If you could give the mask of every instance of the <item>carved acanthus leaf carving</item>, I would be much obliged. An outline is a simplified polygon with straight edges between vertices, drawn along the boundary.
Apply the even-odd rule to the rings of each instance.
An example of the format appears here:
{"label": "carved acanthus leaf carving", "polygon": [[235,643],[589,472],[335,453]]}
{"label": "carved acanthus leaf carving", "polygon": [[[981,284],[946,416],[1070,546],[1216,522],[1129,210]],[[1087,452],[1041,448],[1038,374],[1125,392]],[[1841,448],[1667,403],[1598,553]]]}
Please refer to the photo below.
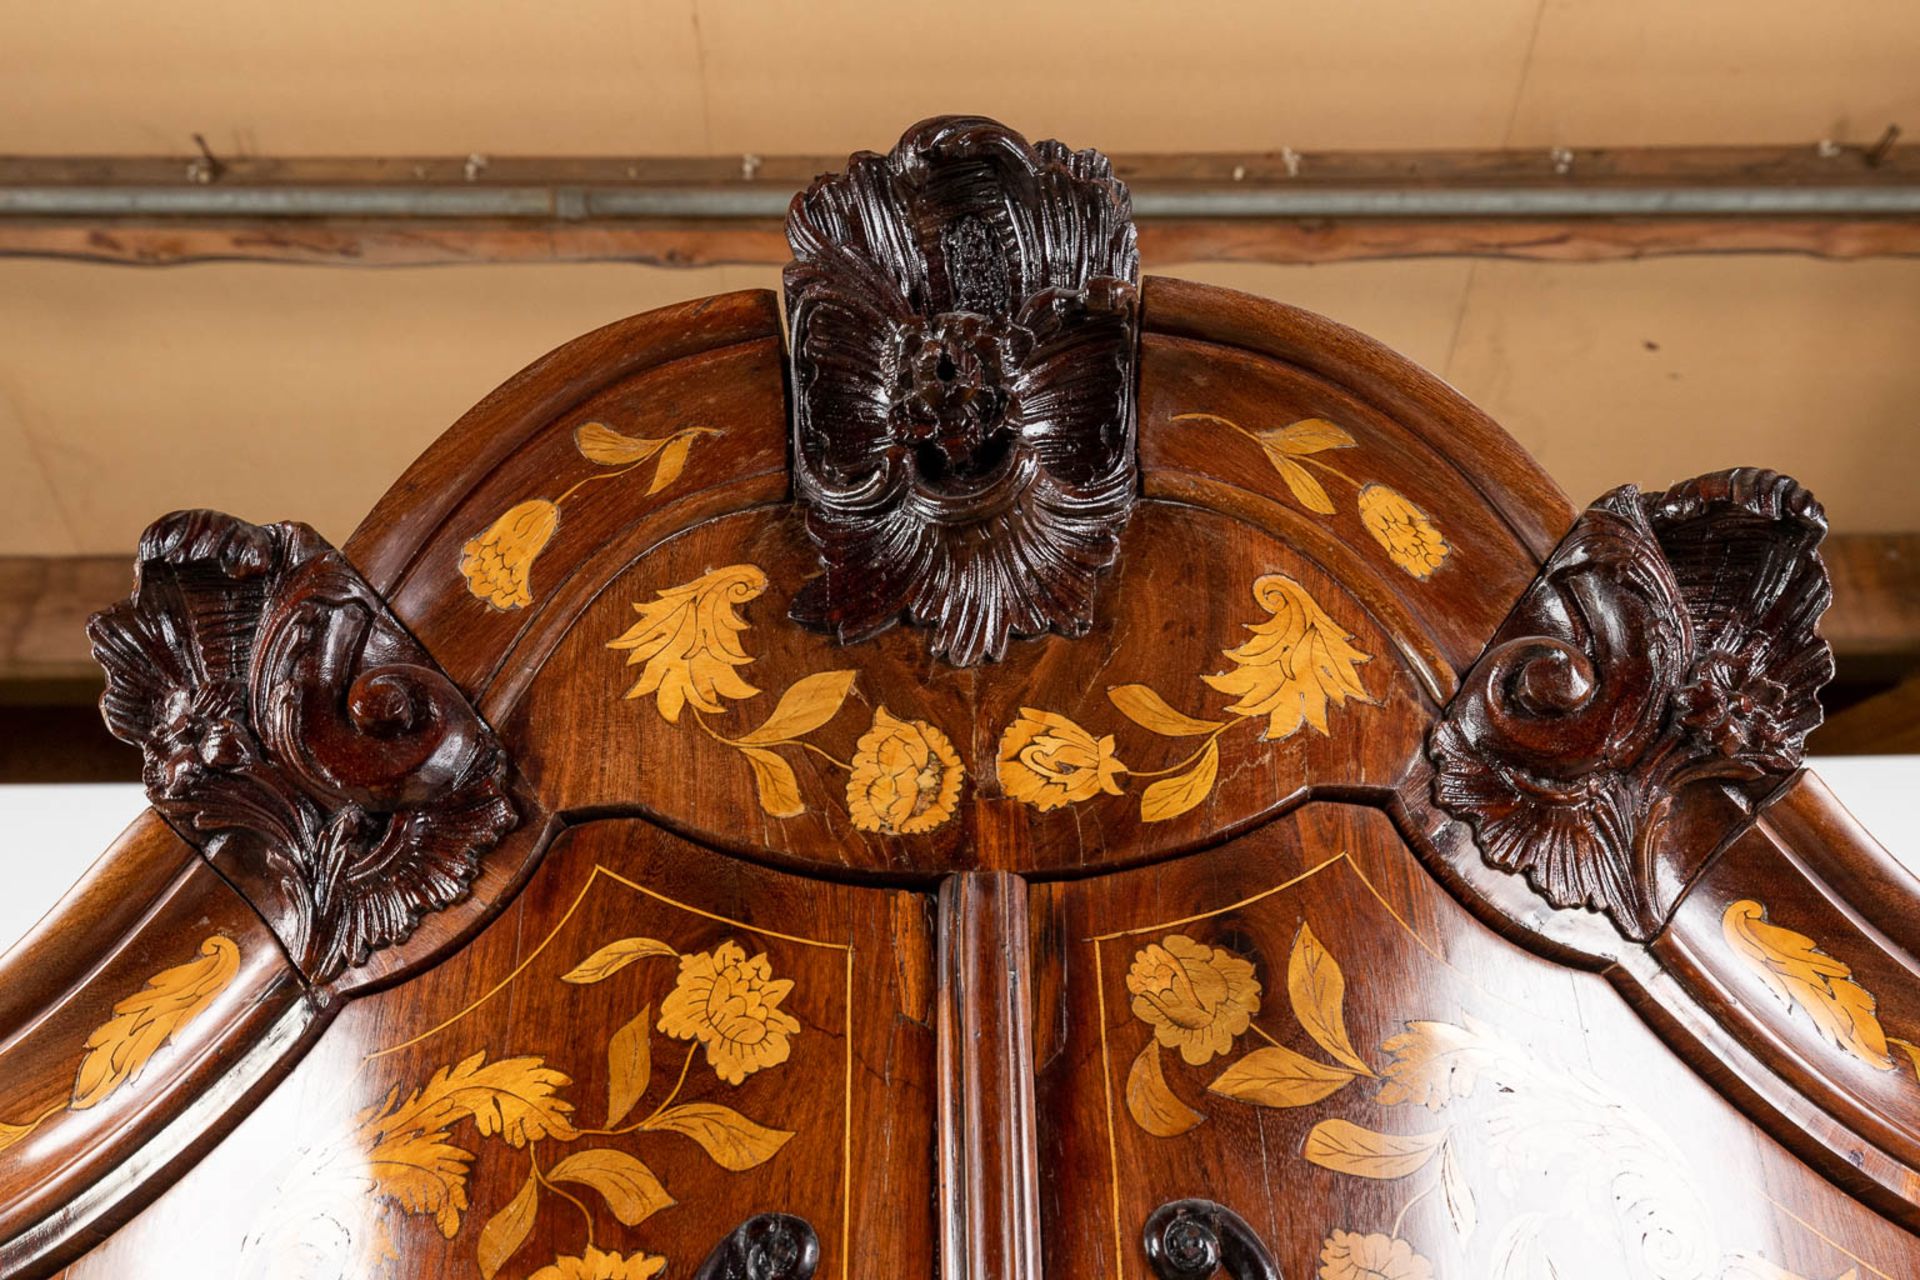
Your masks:
{"label": "carved acanthus leaf carving", "polygon": [[1817,693],[1833,674],[1831,651],[1814,629],[1832,594],[1817,548],[1827,526],[1819,504],[1791,478],[1742,468],[1686,482],[1661,495],[1642,495],[1629,485],[1606,495],[1579,518],[1480,658],[1429,739],[1437,803],[1472,826],[1481,853],[1494,867],[1519,872],[1557,908],[1584,906],[1606,913],[1629,939],[1643,941],[1655,935],[1702,864],[1800,762],[1805,737],[1822,719]]}
{"label": "carved acanthus leaf carving", "polygon": [[787,232],[796,258],[785,274],[791,333],[796,490],[825,569],[794,601],[793,617],[852,643],[905,619],[932,627],[934,651],[961,666],[1002,657],[1012,636],[1085,633],[1091,623],[1096,577],[1112,563],[1135,496],[1134,353],[1138,262],[1129,195],[1101,154],[1028,141],[989,119],[953,117],[930,120],[909,130],[890,154],[852,156],[847,173],[819,180],[790,207]]}
{"label": "carved acanthus leaf carving", "polygon": [[410,934],[421,916],[463,897],[483,855],[518,819],[505,791],[506,760],[490,729],[340,553],[302,524],[255,525],[212,511],[186,511],[164,517],[142,535],[135,594],[91,619],[88,634],[108,680],[101,707],[110,731],[143,750],[145,787],[155,808],[262,912],[307,978],[321,983]]}

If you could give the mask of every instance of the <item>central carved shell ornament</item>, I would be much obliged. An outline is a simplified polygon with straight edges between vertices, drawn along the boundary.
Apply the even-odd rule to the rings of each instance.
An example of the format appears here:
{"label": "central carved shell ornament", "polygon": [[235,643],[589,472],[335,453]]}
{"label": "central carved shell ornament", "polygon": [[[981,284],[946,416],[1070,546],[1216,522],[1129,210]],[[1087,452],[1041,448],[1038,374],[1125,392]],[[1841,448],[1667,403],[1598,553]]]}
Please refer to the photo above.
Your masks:
{"label": "central carved shell ornament", "polygon": [[857,153],[845,173],[819,179],[789,208],[788,234],[795,258],[784,273],[792,340],[794,484],[825,571],[797,594],[791,616],[851,644],[904,620],[932,628],[933,652],[960,666],[1002,658],[1012,637],[1085,634],[1091,624],[1097,576],[1112,564],[1137,490],[1133,379],[1138,261],[1129,195],[1104,156],[1046,141],[1035,145],[991,120],[946,116],[916,125],[888,155]]}

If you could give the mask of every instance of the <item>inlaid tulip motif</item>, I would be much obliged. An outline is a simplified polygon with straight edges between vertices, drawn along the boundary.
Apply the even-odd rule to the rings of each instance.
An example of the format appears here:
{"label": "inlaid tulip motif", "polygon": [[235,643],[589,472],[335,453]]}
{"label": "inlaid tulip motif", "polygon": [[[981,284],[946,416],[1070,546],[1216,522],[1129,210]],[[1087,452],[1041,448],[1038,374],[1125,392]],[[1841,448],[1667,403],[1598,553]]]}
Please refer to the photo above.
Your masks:
{"label": "inlaid tulip motif", "polygon": [[659,494],[679,479],[699,438],[721,434],[708,427],[687,427],[659,437],[630,436],[597,421],[577,427],[573,439],[579,456],[603,469],[578,481],[554,498],[532,498],[514,505],[463,544],[458,566],[471,595],[496,610],[509,611],[528,607],[535,598],[533,573],[534,563],[561,527],[561,506],[592,484],[623,477],[653,462],[653,475],[645,494]]}
{"label": "inlaid tulip motif", "polygon": [[1295,501],[1317,516],[1337,515],[1337,507],[1322,480],[1331,480],[1355,490],[1355,508],[1363,528],[1397,567],[1414,578],[1425,580],[1442,567],[1453,549],[1430,516],[1405,495],[1385,484],[1359,480],[1325,460],[1324,454],[1358,448],[1358,442],[1347,429],[1327,419],[1310,418],[1253,431],[1224,416],[1208,412],[1189,412],[1173,415],[1172,421],[1210,424],[1235,434],[1258,446]]}

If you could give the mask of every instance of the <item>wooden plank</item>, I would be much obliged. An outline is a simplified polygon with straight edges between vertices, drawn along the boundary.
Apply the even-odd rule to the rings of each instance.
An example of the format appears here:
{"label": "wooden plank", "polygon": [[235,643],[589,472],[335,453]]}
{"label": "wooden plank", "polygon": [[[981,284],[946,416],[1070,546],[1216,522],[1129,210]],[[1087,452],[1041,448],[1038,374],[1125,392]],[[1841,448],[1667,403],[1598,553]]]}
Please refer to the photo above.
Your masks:
{"label": "wooden plank", "polygon": [[[789,256],[778,217],[404,217],[388,218],[36,217],[0,216],[0,254],[146,265],[236,261],[374,266],[485,262],[635,262],[652,265],[783,264]],[[1920,219],[1909,216],[1679,216],[1644,218],[1325,218],[1140,216],[1142,255],[1149,269],[1183,261],[1313,263],[1448,255],[1577,262],[1707,253],[1786,253],[1845,259],[1920,255]],[[1161,194],[1474,189],[1579,191],[1648,188],[1909,188],[1920,182],[1920,149],[1794,146],[1546,150],[1211,153],[1115,156],[1115,168],[1139,196]],[[218,190],[401,188],[424,192],[515,190],[552,194],[551,207],[583,214],[587,195],[666,191],[718,196],[755,194],[775,208],[815,176],[844,166],[843,159],[822,156],[588,157],[216,157],[183,156],[0,157],[0,190],[10,187],[145,190],[195,184]]]}
{"label": "wooden plank", "polygon": [[1920,664],[1920,532],[1839,535],[1830,536],[1821,549],[1834,584],[1834,603],[1820,628],[1842,663],[1889,662],[1909,667]]}
{"label": "wooden plank", "polygon": [[[0,219],[0,257],[53,258],[127,265],[164,265],[232,261],[371,267],[460,264],[624,262],[658,266],[782,265],[791,257],[781,226],[772,220],[522,222],[469,220],[457,222],[264,219],[216,222],[182,219],[69,221]],[[1139,219],[1142,260],[1148,271],[1194,262],[1323,263],[1437,257],[1479,257],[1541,261],[1602,261],[1705,254],[1793,254],[1836,260],[1920,256],[1920,218],[1866,220],[1753,218],[1427,220]]]}

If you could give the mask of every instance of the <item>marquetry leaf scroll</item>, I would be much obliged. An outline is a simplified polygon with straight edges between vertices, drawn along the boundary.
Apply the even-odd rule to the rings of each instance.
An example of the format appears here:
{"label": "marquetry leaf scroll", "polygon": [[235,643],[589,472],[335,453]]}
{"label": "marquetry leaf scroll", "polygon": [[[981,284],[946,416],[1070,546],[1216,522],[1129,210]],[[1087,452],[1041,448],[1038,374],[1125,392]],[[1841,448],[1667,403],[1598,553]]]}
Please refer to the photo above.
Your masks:
{"label": "marquetry leaf scroll", "polygon": [[1091,625],[1096,579],[1112,563],[1136,490],[1134,375],[1138,262],[1129,196],[1103,155],[1027,140],[989,119],[944,117],[917,124],[888,155],[857,154],[844,174],[821,178],[793,202],[786,226],[795,257],[784,276],[791,332],[795,488],[825,571],[794,599],[792,616],[853,643],[904,620],[931,628],[933,652],[960,666],[1001,658],[1014,637],[1085,633]]}
{"label": "marquetry leaf scroll", "polygon": [[1832,653],[1814,629],[1832,594],[1816,548],[1827,526],[1820,505],[1793,480],[1770,472],[1737,469],[1690,481],[1657,496],[1622,487],[1590,506],[1548,561],[1468,676],[1429,739],[1436,802],[1469,825],[1488,864],[1520,874],[1555,907],[1603,911],[1627,938],[1644,942],[1658,931],[1703,860],[1741,828],[1800,762],[1806,735],[1821,722],[1817,693],[1833,673]]}
{"label": "marquetry leaf scroll", "polygon": [[260,910],[305,976],[323,983],[410,935],[421,916],[463,898],[483,856],[518,819],[506,792],[506,759],[491,730],[345,559],[304,524],[253,525],[219,513],[188,510],[161,519],[141,539],[136,593],[90,621],[89,635],[108,682],[101,709],[113,734],[143,749],[146,792],[157,810]]}
{"label": "marquetry leaf scroll", "polygon": [[[68,1098],[45,1109],[38,1115],[16,1121],[0,1120],[0,1152],[26,1138],[57,1113],[92,1110],[137,1081],[153,1059],[213,1004],[239,974],[240,948],[229,938],[214,933],[200,943],[196,957],[153,974],[140,989],[114,1003],[109,1019],[96,1027],[86,1039]],[[9,1099],[0,1093],[0,1115],[7,1115]]]}
{"label": "marquetry leaf scroll", "polygon": [[1338,509],[1323,480],[1331,480],[1355,492],[1355,509],[1362,526],[1395,566],[1416,579],[1427,579],[1444,564],[1453,550],[1431,516],[1401,492],[1381,482],[1359,480],[1319,456],[1328,452],[1358,448],[1359,442],[1345,428],[1322,418],[1309,418],[1281,426],[1250,430],[1231,419],[1210,412],[1187,412],[1174,415],[1172,421],[1210,424],[1236,434],[1258,445],[1294,500],[1317,516],[1335,516]]}
{"label": "marquetry leaf scroll", "polygon": [[607,646],[627,653],[626,665],[642,668],[624,697],[651,700],[662,720],[677,725],[684,712],[712,740],[739,753],[749,769],[762,812],[781,820],[809,812],[799,779],[784,750],[803,751],[847,775],[844,795],[850,821],[860,830],[889,835],[920,835],[941,828],[956,813],[965,769],[949,737],[927,721],[897,716],[881,705],[845,760],[809,739],[836,718],[856,689],[857,672],[848,668],[818,672],[794,681],[758,725],[736,736],[723,735],[706,718],[724,712],[729,702],[756,698],[761,692],[741,674],[755,660],[743,643],[749,624],[740,611],[768,589],[767,574],[756,564],[736,564],[713,569],[691,581],[655,591],[653,600],[633,604],[639,620]]}
{"label": "marquetry leaf scroll", "polygon": [[1804,1012],[1829,1043],[1879,1071],[1889,1071],[1895,1067],[1889,1039],[1878,1015],[1875,996],[1854,979],[1850,966],[1824,951],[1813,938],[1769,921],[1765,906],[1749,898],[1731,902],[1721,916],[1724,941],[1746,966],[1786,1007]]}

